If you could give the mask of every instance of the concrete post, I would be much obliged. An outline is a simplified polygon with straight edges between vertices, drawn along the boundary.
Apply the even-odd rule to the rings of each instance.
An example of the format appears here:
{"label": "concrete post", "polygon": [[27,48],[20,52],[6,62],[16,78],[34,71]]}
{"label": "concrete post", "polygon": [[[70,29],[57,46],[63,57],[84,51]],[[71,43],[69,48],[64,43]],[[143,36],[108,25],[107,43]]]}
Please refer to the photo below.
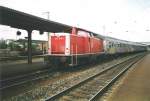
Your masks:
{"label": "concrete post", "polygon": [[28,30],[28,64],[32,64],[32,30]]}

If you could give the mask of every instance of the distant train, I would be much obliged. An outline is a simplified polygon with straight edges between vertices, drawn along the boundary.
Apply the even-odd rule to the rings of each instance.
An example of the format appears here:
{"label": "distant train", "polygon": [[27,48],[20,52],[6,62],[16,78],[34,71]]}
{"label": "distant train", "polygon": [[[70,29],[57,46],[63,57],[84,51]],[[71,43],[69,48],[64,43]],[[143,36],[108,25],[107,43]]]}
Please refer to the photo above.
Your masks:
{"label": "distant train", "polygon": [[54,66],[64,65],[67,66],[69,65],[72,66],[84,63],[95,61],[99,59],[102,55],[105,56],[117,54],[129,53],[145,51],[146,49],[145,45],[138,43],[130,42],[116,39],[109,37],[105,37],[98,34],[92,33],[94,32],[87,31],[83,29],[73,27],[70,33],[66,33],[62,32],[58,33],[51,33],[50,37],[49,38],[49,45],[48,54],[44,59],[47,65],[48,64]]}

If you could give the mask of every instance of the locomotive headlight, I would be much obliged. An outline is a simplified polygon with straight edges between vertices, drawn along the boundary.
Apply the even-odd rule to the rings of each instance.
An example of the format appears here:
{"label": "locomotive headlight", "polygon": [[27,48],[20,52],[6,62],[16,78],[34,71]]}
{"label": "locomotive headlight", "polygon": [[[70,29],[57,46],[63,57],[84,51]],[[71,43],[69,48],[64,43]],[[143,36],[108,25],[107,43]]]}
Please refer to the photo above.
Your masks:
{"label": "locomotive headlight", "polygon": [[68,55],[70,54],[70,52],[69,48],[66,48],[65,50],[65,54]]}

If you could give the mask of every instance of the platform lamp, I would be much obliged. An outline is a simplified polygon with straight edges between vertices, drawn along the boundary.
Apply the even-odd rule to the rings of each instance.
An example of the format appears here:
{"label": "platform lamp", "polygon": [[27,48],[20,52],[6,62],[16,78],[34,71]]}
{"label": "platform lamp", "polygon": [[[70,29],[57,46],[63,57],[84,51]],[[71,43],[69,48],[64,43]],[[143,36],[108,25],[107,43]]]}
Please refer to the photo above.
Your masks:
{"label": "platform lamp", "polygon": [[16,33],[18,37],[19,36],[21,35],[21,31],[17,31]]}
{"label": "platform lamp", "polygon": [[20,36],[21,35],[21,31],[18,30],[16,33],[16,39],[17,41],[17,36]]}

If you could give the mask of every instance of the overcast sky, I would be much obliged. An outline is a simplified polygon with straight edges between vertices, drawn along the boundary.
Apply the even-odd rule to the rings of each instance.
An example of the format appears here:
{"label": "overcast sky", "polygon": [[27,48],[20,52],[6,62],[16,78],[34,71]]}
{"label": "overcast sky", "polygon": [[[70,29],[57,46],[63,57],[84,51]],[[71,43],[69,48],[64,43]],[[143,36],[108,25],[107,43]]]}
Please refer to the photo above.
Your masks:
{"label": "overcast sky", "polygon": [[[87,29],[100,34],[114,37],[130,41],[150,41],[150,31],[146,31],[150,29],[150,0],[0,0],[0,5],[3,6],[11,8],[27,13],[41,17],[46,18],[47,18],[47,15],[41,12],[45,12],[49,11],[50,13],[50,20],[56,21],[62,23]],[[0,38],[10,39],[11,38],[16,39],[21,38],[25,38],[23,37],[27,36],[26,31],[21,31],[24,33],[20,36],[16,36],[15,32],[19,29],[14,29],[4,26],[0,26]],[[34,34],[32,39],[39,39],[44,40],[48,39],[46,34],[44,35]],[[34,32],[32,33],[36,33],[38,32]]]}

